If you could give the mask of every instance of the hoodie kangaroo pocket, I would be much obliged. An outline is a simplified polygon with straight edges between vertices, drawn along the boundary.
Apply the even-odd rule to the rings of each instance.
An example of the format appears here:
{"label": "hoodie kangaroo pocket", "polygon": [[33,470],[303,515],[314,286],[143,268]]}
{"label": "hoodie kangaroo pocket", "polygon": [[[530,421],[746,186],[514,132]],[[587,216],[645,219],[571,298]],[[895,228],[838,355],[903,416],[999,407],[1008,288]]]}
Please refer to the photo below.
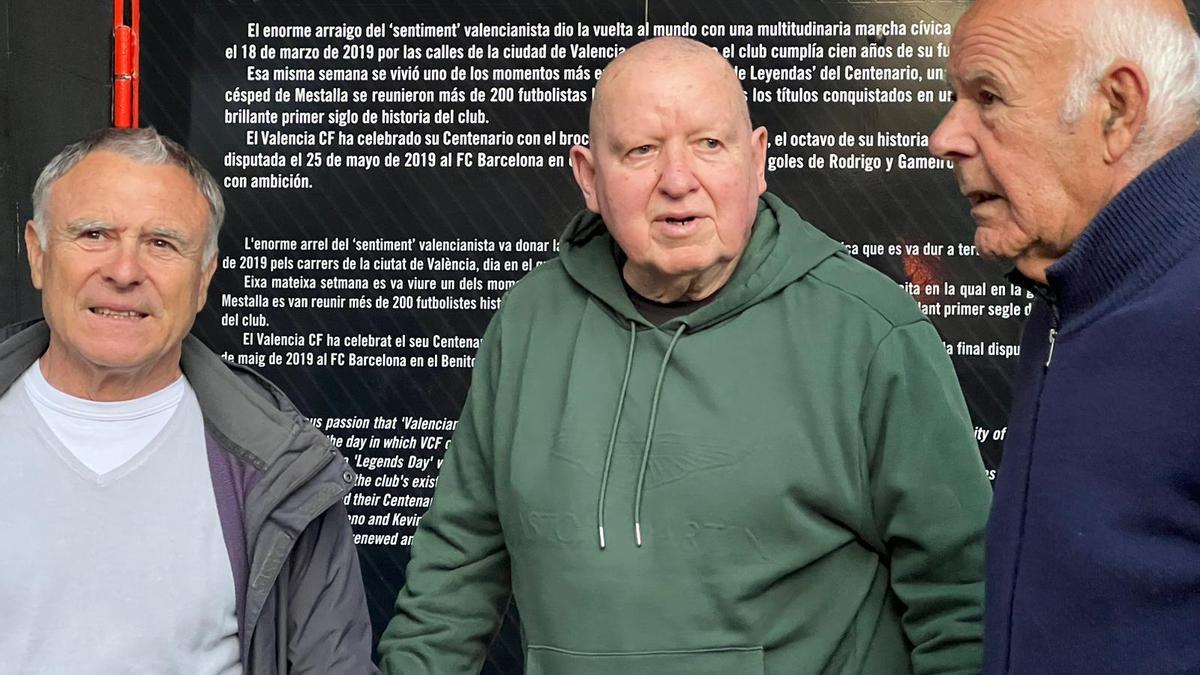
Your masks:
{"label": "hoodie kangaroo pocket", "polygon": [[527,649],[525,675],[763,675],[764,671],[762,647],[737,647],[673,651],[597,653],[571,651],[545,646],[530,645]]}

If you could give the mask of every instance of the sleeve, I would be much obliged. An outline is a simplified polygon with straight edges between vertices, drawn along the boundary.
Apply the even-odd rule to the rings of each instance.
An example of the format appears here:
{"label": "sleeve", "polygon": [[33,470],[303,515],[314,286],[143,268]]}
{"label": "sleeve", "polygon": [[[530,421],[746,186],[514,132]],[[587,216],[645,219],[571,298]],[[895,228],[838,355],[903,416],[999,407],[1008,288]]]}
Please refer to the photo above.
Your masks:
{"label": "sleeve", "polygon": [[477,354],[471,386],[449,449],[445,454],[432,504],[415,532],[405,585],[397,597],[394,616],[383,633],[379,646],[383,672],[395,675],[439,675],[447,673],[479,673],[490,642],[499,626],[511,591],[509,558],[499,520],[494,485],[493,409],[500,362],[500,327],[502,310],[491,322]]}
{"label": "sleeve", "polygon": [[982,653],[983,537],[992,494],[974,437],[973,428],[952,364],[933,325],[923,321],[895,327],[879,344],[868,368],[860,416],[867,456],[866,469],[873,528],[888,559],[891,589],[903,606],[901,625],[912,648],[911,661],[915,675],[938,673],[979,673]]}
{"label": "sleeve", "polygon": [[[345,507],[339,500],[308,526],[300,536],[287,565],[283,569],[287,575],[288,598],[286,615],[288,640],[287,657],[292,675],[360,675],[378,672],[371,659],[372,631],[358,557]],[[333,466],[340,473],[342,464],[338,463]]]}

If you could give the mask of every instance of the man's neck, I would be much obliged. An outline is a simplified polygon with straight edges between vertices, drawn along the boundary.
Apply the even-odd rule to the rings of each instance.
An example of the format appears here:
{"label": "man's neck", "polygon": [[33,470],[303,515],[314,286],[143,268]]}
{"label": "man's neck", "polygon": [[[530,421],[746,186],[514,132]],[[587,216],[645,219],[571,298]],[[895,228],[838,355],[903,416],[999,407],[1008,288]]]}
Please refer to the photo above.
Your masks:
{"label": "man's neck", "polygon": [[728,282],[737,266],[738,259],[734,259],[726,264],[690,275],[675,277],[666,277],[650,273],[626,261],[622,270],[622,275],[625,282],[635,292],[642,297],[657,303],[663,304],[704,300],[717,292]]}
{"label": "man's neck", "polygon": [[178,357],[173,360],[171,368],[161,362],[144,368],[118,369],[100,368],[65,353],[64,349],[52,341],[45,354],[41,357],[40,366],[43,377],[53,388],[78,398],[94,401],[120,401],[136,399],[166,388],[181,376]]}

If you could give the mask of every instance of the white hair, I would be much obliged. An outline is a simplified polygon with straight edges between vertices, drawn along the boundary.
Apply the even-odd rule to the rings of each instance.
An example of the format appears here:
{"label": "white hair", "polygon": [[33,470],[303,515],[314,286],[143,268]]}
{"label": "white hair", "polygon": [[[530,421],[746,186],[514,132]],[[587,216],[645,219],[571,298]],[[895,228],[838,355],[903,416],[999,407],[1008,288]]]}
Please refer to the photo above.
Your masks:
{"label": "white hair", "polygon": [[218,235],[224,219],[225,209],[219,186],[204,166],[181,146],[167,137],[160,134],[152,127],[131,129],[105,128],[69,145],[50,160],[37,179],[33,192],[34,220],[35,231],[42,249],[46,249],[49,227],[45,211],[51,185],[73,168],[91,152],[103,150],[118,154],[143,164],[177,166],[187,172],[204,198],[209,210],[209,219],[205,244],[202,257],[205,264],[212,260],[217,251]]}
{"label": "white hair", "polygon": [[1061,117],[1065,124],[1077,123],[1086,112],[1088,101],[1109,67],[1118,59],[1128,59],[1141,67],[1147,77],[1149,88],[1146,123],[1134,141],[1130,161],[1136,169],[1145,168],[1168,149],[1168,144],[1191,135],[1200,127],[1200,38],[1194,31],[1163,14],[1145,8],[1139,3],[1126,0],[1118,7],[1112,6],[1093,12],[1085,26],[1078,66],[1067,86]]}

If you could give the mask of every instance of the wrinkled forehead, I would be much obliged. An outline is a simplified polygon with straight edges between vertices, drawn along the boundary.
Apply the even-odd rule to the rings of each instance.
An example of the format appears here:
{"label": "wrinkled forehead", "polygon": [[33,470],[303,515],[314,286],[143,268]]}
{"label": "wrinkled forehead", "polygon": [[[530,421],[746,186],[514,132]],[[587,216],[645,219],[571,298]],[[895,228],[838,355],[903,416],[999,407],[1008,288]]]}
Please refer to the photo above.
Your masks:
{"label": "wrinkled forehead", "polygon": [[1081,35],[1077,8],[1070,8],[1071,0],[1066,0],[1056,12],[1046,3],[1039,0],[984,0],[972,6],[956,24],[950,43],[949,75],[952,81],[975,80],[986,75],[1011,78],[1021,76],[1042,77],[1055,71],[1068,69],[1078,58]]}
{"label": "wrinkled forehead", "polygon": [[715,134],[732,142],[748,134],[750,127],[744,99],[739,88],[730,88],[725,80],[674,78],[669,72],[650,78],[639,78],[617,89],[606,99],[597,117],[593,138],[615,142],[629,141],[631,136],[657,138],[676,135]]}
{"label": "wrinkled forehead", "polygon": [[182,223],[197,222],[207,226],[209,207],[194,179],[181,167],[170,164],[143,163],[120,154],[106,151],[95,151],[87,155],[48,188],[45,208],[52,221],[84,215],[104,215],[133,219],[153,215],[155,219],[177,221]]}
{"label": "wrinkled forehead", "polygon": [[714,53],[655,60],[652,55],[633,55],[628,59],[610,64],[598,84],[591,112],[590,124],[593,137],[600,135],[622,121],[655,113],[660,107],[675,107],[679,104],[694,117],[712,117],[714,122],[727,118],[743,123],[749,129],[749,114],[741,84],[729,64]]}
{"label": "wrinkled forehead", "polygon": [[[979,15],[999,14],[1030,19],[1032,23],[1053,29],[1068,28],[1085,29],[1099,17],[1111,15],[1119,10],[1125,15],[1151,15],[1167,19],[1181,28],[1196,30],[1197,12],[1189,9],[1183,0],[977,0],[963,16],[963,20]],[[1128,26],[1129,30],[1137,30],[1137,26]]]}

